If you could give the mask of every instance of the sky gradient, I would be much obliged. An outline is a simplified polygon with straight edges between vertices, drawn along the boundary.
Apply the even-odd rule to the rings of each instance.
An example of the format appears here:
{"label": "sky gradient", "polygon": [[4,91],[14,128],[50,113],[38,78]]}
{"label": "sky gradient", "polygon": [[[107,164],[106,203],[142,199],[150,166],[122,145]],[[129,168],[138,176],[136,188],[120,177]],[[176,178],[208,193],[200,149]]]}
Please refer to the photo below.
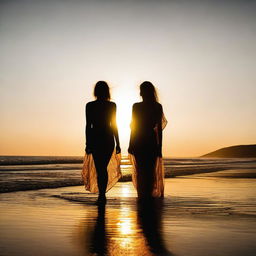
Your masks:
{"label": "sky gradient", "polygon": [[85,141],[84,130],[85,124],[84,109],[85,103],[93,99],[93,86],[99,80],[106,80],[111,87],[113,101],[117,103],[122,150],[126,152],[129,133],[130,112],[132,103],[139,100],[139,84],[145,80],[151,81],[157,88],[168,124],[164,131],[164,155],[175,157],[199,156],[222,147],[240,144],[256,144],[256,15],[256,1],[80,1],[54,0],[48,1],[0,0],[0,154],[5,155],[83,155]]}

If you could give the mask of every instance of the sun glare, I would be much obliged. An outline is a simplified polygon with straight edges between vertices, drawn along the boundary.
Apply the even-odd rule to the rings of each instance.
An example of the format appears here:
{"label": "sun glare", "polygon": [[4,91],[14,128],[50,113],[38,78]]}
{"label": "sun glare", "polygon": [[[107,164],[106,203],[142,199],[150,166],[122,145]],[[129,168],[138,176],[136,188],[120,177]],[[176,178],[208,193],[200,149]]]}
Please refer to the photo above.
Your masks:
{"label": "sun glare", "polygon": [[121,142],[121,147],[129,145],[128,144],[130,133],[130,126],[132,111],[132,106],[138,99],[134,91],[121,88],[120,89],[115,91],[115,97],[114,99],[117,105],[117,122],[120,140]]}

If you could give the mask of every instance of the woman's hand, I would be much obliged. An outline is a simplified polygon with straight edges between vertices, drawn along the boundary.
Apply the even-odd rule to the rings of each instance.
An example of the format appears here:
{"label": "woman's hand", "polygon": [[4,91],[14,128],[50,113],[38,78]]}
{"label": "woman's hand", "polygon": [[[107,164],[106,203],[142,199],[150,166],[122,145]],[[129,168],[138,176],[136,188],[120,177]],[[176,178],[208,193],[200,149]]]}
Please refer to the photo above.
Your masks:
{"label": "woman's hand", "polygon": [[120,154],[121,152],[121,150],[120,145],[117,145],[116,148],[116,154]]}
{"label": "woman's hand", "polygon": [[157,156],[160,157],[162,157],[162,147],[158,146],[157,152]]}
{"label": "woman's hand", "polygon": [[86,154],[91,154],[92,152],[92,151],[87,145],[85,149]]}
{"label": "woman's hand", "polygon": [[133,150],[131,146],[129,146],[128,151],[129,154],[133,154]]}

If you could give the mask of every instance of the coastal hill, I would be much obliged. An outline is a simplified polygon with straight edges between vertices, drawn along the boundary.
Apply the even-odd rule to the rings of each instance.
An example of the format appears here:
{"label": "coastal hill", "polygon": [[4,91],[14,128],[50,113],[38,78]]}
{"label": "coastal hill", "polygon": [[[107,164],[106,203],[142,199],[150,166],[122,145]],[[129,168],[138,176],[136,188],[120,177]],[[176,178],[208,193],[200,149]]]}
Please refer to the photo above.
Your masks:
{"label": "coastal hill", "polygon": [[204,155],[200,157],[208,157],[227,158],[256,158],[256,144],[251,144],[253,145],[241,145],[233,146],[222,148]]}

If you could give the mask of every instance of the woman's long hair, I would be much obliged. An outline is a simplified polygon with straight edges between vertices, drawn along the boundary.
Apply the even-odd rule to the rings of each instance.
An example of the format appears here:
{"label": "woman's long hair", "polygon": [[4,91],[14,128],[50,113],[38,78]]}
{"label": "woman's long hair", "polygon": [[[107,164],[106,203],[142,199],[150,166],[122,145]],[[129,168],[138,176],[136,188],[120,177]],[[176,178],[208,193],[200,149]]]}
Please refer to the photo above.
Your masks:
{"label": "woman's long hair", "polygon": [[96,99],[101,100],[110,100],[110,92],[109,87],[107,83],[108,82],[102,81],[98,81],[95,86],[94,89],[94,97],[95,95]]}
{"label": "woman's long hair", "polygon": [[156,90],[154,86],[151,82],[147,81],[144,81],[140,86],[140,94],[143,100],[143,101],[150,102],[158,102],[158,96]]}

